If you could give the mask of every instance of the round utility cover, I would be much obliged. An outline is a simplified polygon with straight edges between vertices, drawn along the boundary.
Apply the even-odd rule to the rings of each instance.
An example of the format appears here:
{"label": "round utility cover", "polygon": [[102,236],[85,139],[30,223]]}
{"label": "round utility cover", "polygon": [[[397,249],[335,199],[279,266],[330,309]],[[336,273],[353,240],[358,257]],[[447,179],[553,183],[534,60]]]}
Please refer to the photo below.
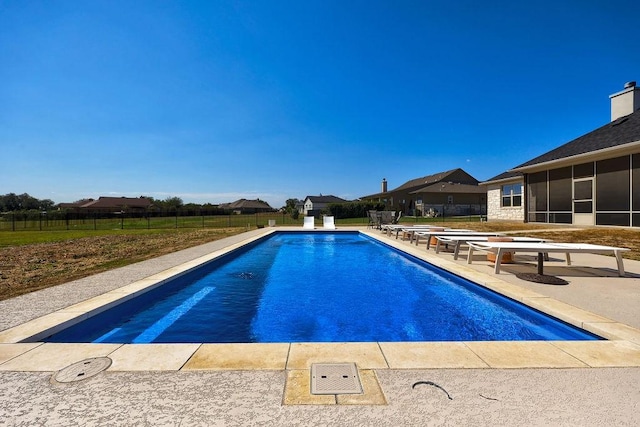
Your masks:
{"label": "round utility cover", "polygon": [[570,284],[566,280],[553,276],[543,274],[531,273],[517,273],[516,275],[519,279],[534,282],[543,284],[558,285],[566,285]]}
{"label": "round utility cover", "polygon": [[58,382],[65,383],[80,381],[94,376],[110,367],[112,363],[111,359],[107,357],[98,357],[84,360],[73,364],[61,370],[54,376],[54,380]]}

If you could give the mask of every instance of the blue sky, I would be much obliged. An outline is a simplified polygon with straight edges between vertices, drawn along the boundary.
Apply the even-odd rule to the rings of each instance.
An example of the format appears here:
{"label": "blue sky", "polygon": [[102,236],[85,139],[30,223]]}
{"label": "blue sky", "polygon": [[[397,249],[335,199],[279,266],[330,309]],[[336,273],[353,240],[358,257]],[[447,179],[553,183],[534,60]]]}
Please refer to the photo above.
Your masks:
{"label": "blue sky", "polygon": [[497,1],[311,1],[60,1],[0,0],[0,194],[15,192],[65,203],[87,197],[148,195],[158,199],[176,196],[187,202],[212,203],[230,202],[240,198],[260,198],[279,208],[288,199],[328,193],[350,199],[377,192],[384,177],[392,189],[413,178],[459,167],[483,181],[609,122],[609,95],[622,90],[625,82],[640,79],[639,30],[640,2],[611,0]]}

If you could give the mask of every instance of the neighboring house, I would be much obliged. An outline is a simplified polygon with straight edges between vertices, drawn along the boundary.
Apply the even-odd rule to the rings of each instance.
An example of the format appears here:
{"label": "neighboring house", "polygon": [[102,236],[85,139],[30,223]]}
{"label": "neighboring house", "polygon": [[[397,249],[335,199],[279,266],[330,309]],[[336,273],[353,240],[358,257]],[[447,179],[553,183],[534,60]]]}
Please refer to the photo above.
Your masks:
{"label": "neighboring house", "polygon": [[145,197],[134,198],[122,197],[100,197],[96,200],[92,199],[88,199],[73,203],[60,203],[59,206],[62,209],[66,209],[78,212],[99,212],[103,213],[122,212],[144,212],[151,206],[152,202],[151,200]]}
{"label": "neighboring house", "polygon": [[393,190],[388,191],[386,178],[382,182],[382,192],[361,197],[361,200],[384,204],[388,210],[400,211],[405,215],[455,215],[486,214],[486,189],[479,185],[478,181],[462,169],[458,168],[453,170],[446,171],[408,181]]}
{"label": "neighboring house", "polygon": [[[611,95],[611,122],[595,130],[520,165],[509,172],[522,174],[524,186],[524,219],[528,222],[555,223],[582,225],[606,225],[640,227],[640,90],[634,82],[629,82],[622,91]],[[489,183],[498,181],[492,178]]]}
{"label": "neighboring house", "polygon": [[258,199],[254,200],[240,199],[239,200],[229,203],[219,205],[220,209],[231,211],[235,214],[251,214],[258,213],[271,212],[275,210],[266,202],[262,201]]}
{"label": "neighboring house", "polygon": [[347,203],[348,201],[338,197],[331,195],[325,196],[321,195],[319,196],[307,196],[304,200],[303,205],[303,209],[302,213],[306,216],[313,216],[318,217],[321,213],[329,204],[334,203]]}
{"label": "neighboring house", "polygon": [[524,190],[524,178],[522,174],[517,172],[505,172],[501,174],[479,184],[487,188],[487,219],[490,220],[524,221],[524,202],[523,198]]}

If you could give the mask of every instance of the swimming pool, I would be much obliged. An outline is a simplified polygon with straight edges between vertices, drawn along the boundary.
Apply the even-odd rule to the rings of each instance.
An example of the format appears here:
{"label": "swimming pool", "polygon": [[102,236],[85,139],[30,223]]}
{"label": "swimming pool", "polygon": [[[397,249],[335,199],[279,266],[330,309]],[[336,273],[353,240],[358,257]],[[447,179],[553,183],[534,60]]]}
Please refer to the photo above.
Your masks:
{"label": "swimming pool", "polygon": [[163,285],[51,336],[43,341],[56,342],[154,343],[291,342],[427,341],[550,340],[591,340],[597,337],[552,318],[356,232],[323,233],[278,232],[169,281]]}

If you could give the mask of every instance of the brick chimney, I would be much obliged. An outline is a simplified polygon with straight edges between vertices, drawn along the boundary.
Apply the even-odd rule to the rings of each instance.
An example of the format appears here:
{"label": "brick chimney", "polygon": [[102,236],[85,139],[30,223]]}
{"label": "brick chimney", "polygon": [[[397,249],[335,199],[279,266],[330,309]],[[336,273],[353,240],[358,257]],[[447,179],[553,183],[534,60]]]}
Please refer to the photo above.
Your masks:
{"label": "brick chimney", "polygon": [[387,191],[387,183],[386,178],[383,178],[381,186],[382,193],[386,193]]}
{"label": "brick chimney", "polygon": [[611,122],[619,118],[631,114],[640,109],[640,88],[637,87],[635,81],[626,83],[623,90],[610,96],[611,102]]}

